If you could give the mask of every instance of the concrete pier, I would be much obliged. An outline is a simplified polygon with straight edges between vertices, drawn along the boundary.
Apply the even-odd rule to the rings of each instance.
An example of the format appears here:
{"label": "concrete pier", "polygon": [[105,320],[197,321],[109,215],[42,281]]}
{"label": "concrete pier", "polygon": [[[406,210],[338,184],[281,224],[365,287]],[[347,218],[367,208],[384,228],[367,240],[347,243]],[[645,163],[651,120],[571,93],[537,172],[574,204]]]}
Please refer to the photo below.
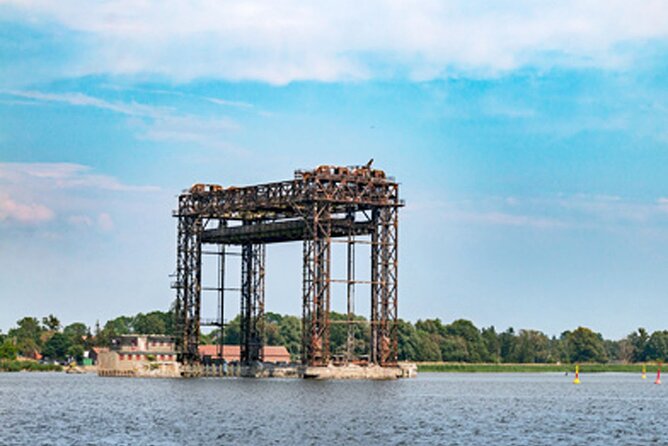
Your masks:
{"label": "concrete pier", "polygon": [[258,363],[248,366],[236,364],[206,364],[192,365],[172,364],[171,366],[136,368],[126,370],[116,369],[98,369],[99,376],[136,377],[186,378],[209,377],[284,378],[298,378],[324,380],[355,379],[376,380],[391,380],[403,378],[414,378],[417,374],[417,366],[413,363],[401,363],[396,366],[389,367],[352,365],[317,367],[307,367],[295,364],[279,365],[268,363]]}
{"label": "concrete pier", "polygon": [[392,380],[402,378],[411,378],[417,376],[417,366],[414,364],[401,364],[393,367],[367,366],[350,365],[342,366],[314,367],[307,367],[302,370],[302,377],[309,379],[355,379],[378,380]]}

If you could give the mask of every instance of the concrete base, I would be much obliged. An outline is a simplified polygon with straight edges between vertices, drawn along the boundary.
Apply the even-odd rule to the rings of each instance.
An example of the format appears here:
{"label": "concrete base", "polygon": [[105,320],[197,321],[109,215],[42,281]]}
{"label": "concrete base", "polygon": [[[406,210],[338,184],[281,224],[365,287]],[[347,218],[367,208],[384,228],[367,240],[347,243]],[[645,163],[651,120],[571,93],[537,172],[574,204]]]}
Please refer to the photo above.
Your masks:
{"label": "concrete base", "polygon": [[175,364],[149,367],[137,367],[130,370],[112,370],[98,369],[98,375],[107,376],[152,377],[166,378],[223,377],[272,378],[299,378],[324,380],[329,379],[356,379],[379,380],[392,380],[400,378],[414,378],[417,374],[417,366],[413,363],[402,363],[391,367],[348,365],[344,366],[308,367],[297,365],[277,365],[269,363],[258,363],[250,366],[232,365],[219,366],[213,365],[185,365],[173,363]]}
{"label": "concrete base", "polygon": [[110,369],[98,368],[98,376],[109,377],[134,377],[157,378],[175,378],[183,376],[177,363],[171,363],[169,364],[153,364],[136,366],[131,369]]}
{"label": "concrete base", "polygon": [[345,366],[307,367],[302,369],[302,377],[309,379],[357,379],[380,380],[392,380],[400,378],[409,378],[417,376],[417,368],[415,364],[403,364],[393,367],[382,367],[374,365],[368,366],[349,365]]}

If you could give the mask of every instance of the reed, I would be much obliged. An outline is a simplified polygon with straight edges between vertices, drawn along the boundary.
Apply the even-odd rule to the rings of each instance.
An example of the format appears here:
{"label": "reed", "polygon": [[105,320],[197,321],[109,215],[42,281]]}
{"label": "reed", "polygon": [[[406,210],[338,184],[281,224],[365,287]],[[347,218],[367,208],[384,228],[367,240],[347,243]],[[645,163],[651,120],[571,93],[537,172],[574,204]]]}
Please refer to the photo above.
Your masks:
{"label": "reed", "polygon": [[[418,362],[418,372],[471,373],[511,373],[574,372],[575,364],[512,364],[490,363],[464,363],[442,362]],[[580,365],[580,373],[603,373],[607,372],[642,373],[642,364],[601,364],[595,363],[589,364],[585,363]],[[655,373],[657,368],[656,364],[646,364],[647,373]]]}
{"label": "reed", "polygon": [[0,372],[8,372],[31,371],[62,371],[63,367],[59,365],[49,364],[41,364],[37,362],[31,361],[11,360],[0,360]]}

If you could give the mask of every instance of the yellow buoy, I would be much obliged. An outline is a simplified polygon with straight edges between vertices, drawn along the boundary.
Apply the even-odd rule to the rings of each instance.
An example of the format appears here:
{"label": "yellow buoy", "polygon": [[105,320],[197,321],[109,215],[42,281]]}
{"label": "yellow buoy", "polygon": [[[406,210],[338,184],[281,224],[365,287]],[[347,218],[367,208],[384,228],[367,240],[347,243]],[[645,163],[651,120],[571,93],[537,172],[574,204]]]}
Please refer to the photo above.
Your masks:
{"label": "yellow buoy", "polygon": [[579,365],[576,365],[575,370],[575,378],[573,382],[573,384],[580,384],[579,373]]}

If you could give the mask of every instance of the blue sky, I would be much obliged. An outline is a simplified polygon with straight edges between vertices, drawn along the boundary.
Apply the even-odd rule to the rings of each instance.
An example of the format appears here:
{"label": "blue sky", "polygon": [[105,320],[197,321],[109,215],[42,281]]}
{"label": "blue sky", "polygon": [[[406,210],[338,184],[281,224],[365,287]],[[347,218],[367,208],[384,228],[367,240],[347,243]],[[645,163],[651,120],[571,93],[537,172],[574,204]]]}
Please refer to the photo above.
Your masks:
{"label": "blue sky", "polygon": [[[326,164],[360,164],[374,157],[376,165],[398,178],[407,205],[401,213],[400,316],[410,320],[429,317],[472,319],[478,326],[536,328],[555,335],[583,324],[616,339],[639,327],[665,329],[668,303],[668,9],[661,1],[500,1],[493,8],[481,1],[357,2],[226,2],[36,1],[0,1],[0,329],[6,331],[23,315],[58,314],[65,323],[81,320],[89,324],[119,315],[167,308],[174,296],[169,286],[175,255],[175,225],[171,215],[179,191],[198,181],[239,185],[290,178],[294,169]],[[300,246],[295,244],[268,248],[267,306],[270,311],[300,314]],[[359,290],[359,309],[364,312],[364,290]],[[335,296],[335,308],[343,309],[343,299]]]}

